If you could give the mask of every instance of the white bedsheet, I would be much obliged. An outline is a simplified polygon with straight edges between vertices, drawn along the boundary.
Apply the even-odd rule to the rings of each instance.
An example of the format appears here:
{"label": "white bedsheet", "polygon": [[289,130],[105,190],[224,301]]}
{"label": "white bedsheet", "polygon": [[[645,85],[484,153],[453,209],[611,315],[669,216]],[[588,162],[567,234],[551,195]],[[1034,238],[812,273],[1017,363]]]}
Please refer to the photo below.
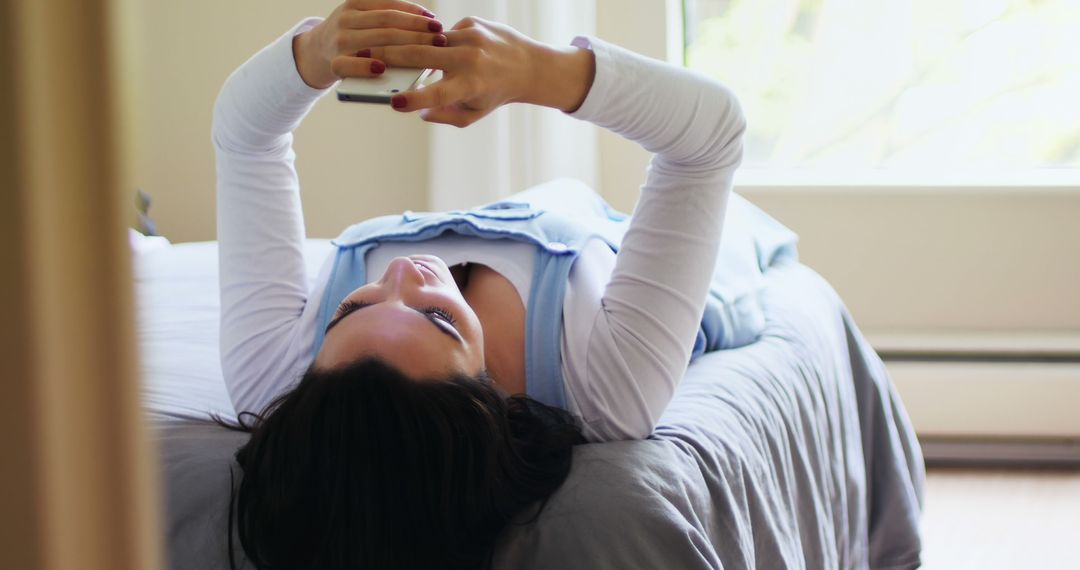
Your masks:
{"label": "white bedsheet", "polygon": [[[159,238],[149,238],[132,232],[132,244],[136,294],[137,323],[143,385],[144,409],[154,419],[207,419],[212,412],[233,419],[235,414],[224,384],[219,357],[219,302],[216,242],[170,244]],[[305,255],[308,265],[309,289],[317,276],[319,268],[332,248],[328,240],[307,240]]]}

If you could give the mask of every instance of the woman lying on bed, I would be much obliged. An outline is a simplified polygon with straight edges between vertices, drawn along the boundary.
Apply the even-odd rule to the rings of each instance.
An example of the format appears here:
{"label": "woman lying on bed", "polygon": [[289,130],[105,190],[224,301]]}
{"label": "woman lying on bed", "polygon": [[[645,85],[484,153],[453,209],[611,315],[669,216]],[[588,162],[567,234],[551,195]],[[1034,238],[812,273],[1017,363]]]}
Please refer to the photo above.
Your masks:
{"label": "woman lying on bed", "polygon": [[[244,63],[226,82],[214,107],[213,140],[217,154],[223,369],[232,400],[251,439],[236,455],[244,473],[234,512],[241,542],[251,560],[262,568],[467,568],[487,565],[500,529],[548,496],[567,478],[574,444],[647,437],[667,405],[692,356],[711,346],[700,331],[734,170],[740,161],[744,117],[729,90],[701,76],[584,36],[563,47],[541,44],[504,25],[467,17],[448,30],[421,6],[398,0],[349,0],[324,20],[307,19]],[[438,83],[393,97],[392,109],[464,128],[506,103],[548,106],[618,133],[655,154],[632,219],[626,220],[588,190],[537,190],[482,209],[444,214],[411,214],[369,220],[345,231],[310,291],[302,248],[305,236],[291,134],[319,98],[341,77],[378,75],[387,66],[437,68],[445,74]],[[355,177],[340,183],[360,186],[366,170],[381,167],[357,151]]]}

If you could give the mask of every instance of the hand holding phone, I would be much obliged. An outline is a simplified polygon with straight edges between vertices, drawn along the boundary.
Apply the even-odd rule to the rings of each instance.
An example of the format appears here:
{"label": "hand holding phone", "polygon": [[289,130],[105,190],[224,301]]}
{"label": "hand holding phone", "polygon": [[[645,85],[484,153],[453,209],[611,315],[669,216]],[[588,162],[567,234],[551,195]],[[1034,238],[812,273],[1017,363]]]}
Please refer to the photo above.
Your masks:
{"label": "hand holding phone", "polygon": [[417,90],[395,94],[391,99],[392,108],[400,112],[419,111],[422,120],[464,127],[474,123],[501,106],[516,102],[556,108],[568,113],[578,109],[592,87],[596,65],[592,51],[585,46],[557,47],[534,40],[509,26],[475,17],[465,17],[444,34],[448,40],[447,47],[405,46],[386,46],[371,49],[371,55],[391,66],[426,67],[441,70],[443,79]]}

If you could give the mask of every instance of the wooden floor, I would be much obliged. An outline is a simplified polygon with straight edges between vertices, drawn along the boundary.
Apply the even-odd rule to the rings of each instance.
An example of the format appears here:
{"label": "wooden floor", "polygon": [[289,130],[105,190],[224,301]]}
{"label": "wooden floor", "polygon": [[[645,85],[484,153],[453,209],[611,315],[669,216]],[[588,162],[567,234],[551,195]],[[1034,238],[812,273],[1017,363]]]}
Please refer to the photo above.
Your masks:
{"label": "wooden floor", "polygon": [[1080,570],[1080,471],[931,469],[927,476],[927,492],[923,521],[924,553],[924,570],[995,570],[999,569]]}

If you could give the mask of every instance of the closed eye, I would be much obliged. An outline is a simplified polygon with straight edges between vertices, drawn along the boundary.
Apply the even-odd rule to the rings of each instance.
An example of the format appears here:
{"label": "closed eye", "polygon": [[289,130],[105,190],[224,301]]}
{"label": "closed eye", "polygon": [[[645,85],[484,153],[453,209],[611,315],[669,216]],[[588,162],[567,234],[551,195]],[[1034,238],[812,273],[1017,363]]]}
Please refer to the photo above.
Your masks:
{"label": "closed eye", "polygon": [[451,313],[439,307],[432,306],[424,309],[424,312],[439,318],[452,326],[456,324],[456,320]]}
{"label": "closed eye", "polygon": [[356,311],[371,305],[370,303],[358,302],[348,300],[339,305],[335,316],[328,325],[324,332],[324,336],[328,332],[345,317]]}
{"label": "closed eye", "polygon": [[[434,306],[430,306],[423,309],[410,308],[423,316],[440,331],[460,342],[465,342],[456,328],[456,320],[452,314],[444,309]],[[348,300],[340,305],[335,316],[328,325],[324,332],[324,336],[335,326],[347,316],[359,310],[374,305],[371,303],[359,302]]]}

